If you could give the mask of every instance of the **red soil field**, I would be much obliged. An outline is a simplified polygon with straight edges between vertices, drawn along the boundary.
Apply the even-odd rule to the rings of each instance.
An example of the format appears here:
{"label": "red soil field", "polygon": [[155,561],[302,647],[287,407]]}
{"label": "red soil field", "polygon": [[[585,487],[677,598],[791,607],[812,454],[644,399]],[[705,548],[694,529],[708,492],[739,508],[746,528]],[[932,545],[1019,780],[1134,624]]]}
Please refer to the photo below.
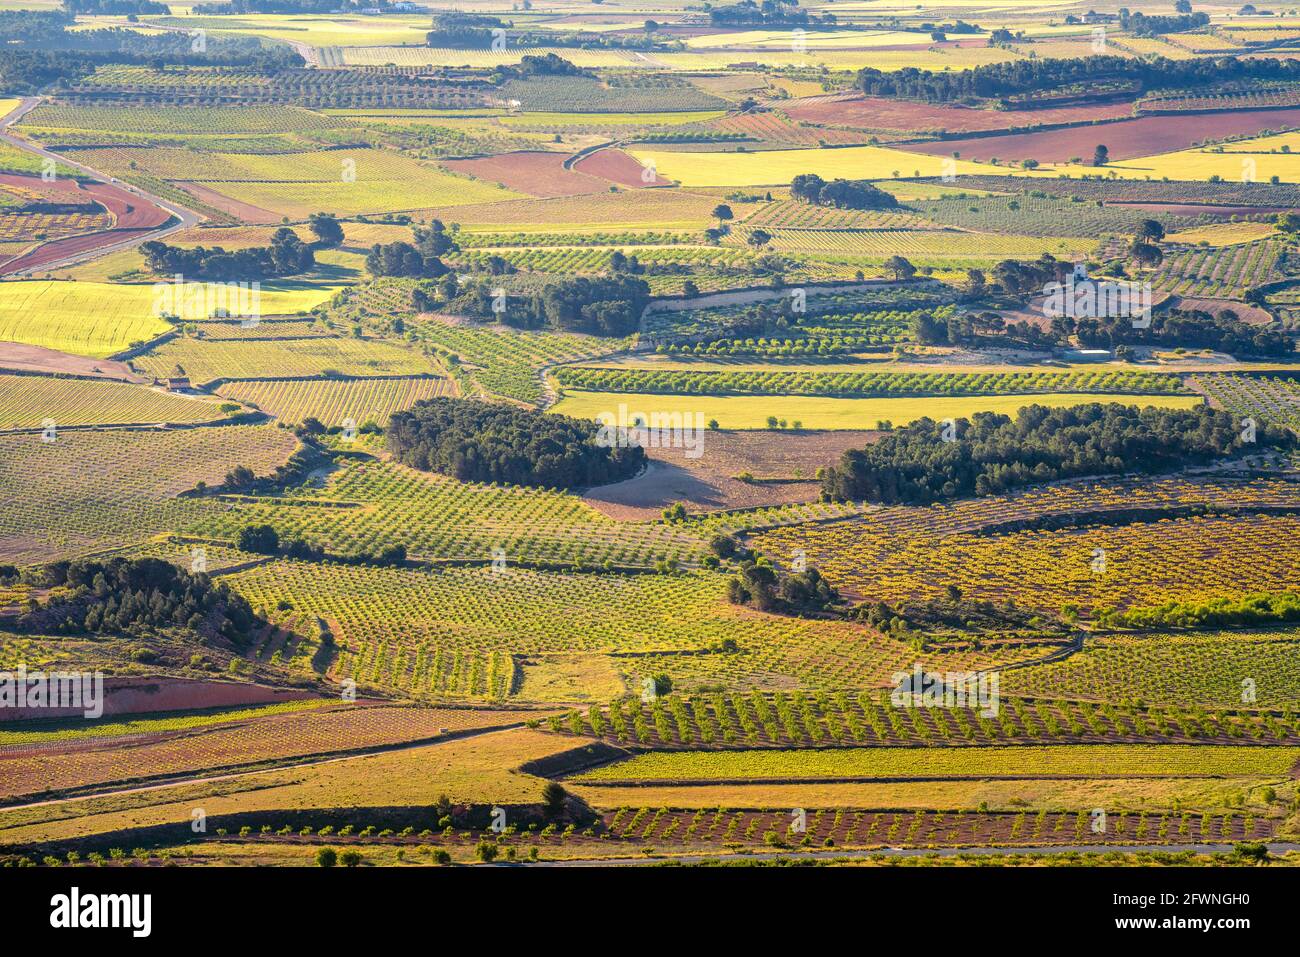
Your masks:
{"label": "red soil field", "polygon": [[175,182],[177,187],[185,190],[205,204],[230,215],[243,222],[254,225],[266,225],[279,223],[282,217],[275,213],[238,200],[193,182]]}
{"label": "red soil field", "polygon": [[[105,677],[104,682],[104,716],[266,704],[315,697],[313,693],[299,689],[277,688],[241,682],[196,680],[160,677],[153,678]],[[78,708],[6,708],[7,718],[16,720],[31,719],[49,719],[80,716],[83,712]]]}
{"label": "red soil field", "polygon": [[110,378],[138,382],[148,381],[143,377],[133,373],[127,363],[105,359],[91,359],[37,346],[14,342],[0,341],[0,370],[30,371],[81,376]]}
{"label": "red soil field", "polygon": [[949,140],[908,146],[907,150],[933,155],[949,155],[958,151],[965,160],[985,160],[995,157],[1001,160],[1035,159],[1041,162],[1065,162],[1074,157],[1090,162],[1095,146],[1105,144],[1113,161],[1186,149],[1209,137],[1220,138],[1231,135],[1250,135],[1300,124],[1300,108],[1285,109],[1188,115],[1165,114],[1051,131]]}
{"label": "red soil field", "polygon": [[924,132],[933,130],[967,132],[1002,130],[1039,124],[1049,125],[1128,117],[1132,115],[1132,102],[1122,101],[1085,107],[1076,106],[1014,111],[1003,111],[934,105],[850,94],[810,97],[782,107],[792,119],[815,123],[863,128]]}
{"label": "red soil field", "polygon": [[115,220],[115,227],[110,230],[53,240],[36,246],[0,265],[0,276],[55,263],[76,254],[113,245],[159,227],[168,221],[170,214],[159,206],[109,183],[94,183],[82,184],[67,178],[46,182],[37,177],[12,174],[0,174],[0,184],[39,194],[55,202],[97,202],[109,210]]}
{"label": "red soil field", "polygon": [[577,171],[594,176],[631,188],[639,188],[671,186],[673,182],[656,174],[643,179],[648,173],[647,169],[631,156],[621,150],[615,149],[601,149],[579,160],[573,167]]}
{"label": "red soil field", "polygon": [[559,153],[522,151],[493,156],[471,159],[445,161],[442,165],[454,172],[472,175],[482,180],[497,182],[510,189],[536,197],[547,198],[600,192],[609,188],[606,182],[593,176],[567,169],[562,166],[568,155]]}

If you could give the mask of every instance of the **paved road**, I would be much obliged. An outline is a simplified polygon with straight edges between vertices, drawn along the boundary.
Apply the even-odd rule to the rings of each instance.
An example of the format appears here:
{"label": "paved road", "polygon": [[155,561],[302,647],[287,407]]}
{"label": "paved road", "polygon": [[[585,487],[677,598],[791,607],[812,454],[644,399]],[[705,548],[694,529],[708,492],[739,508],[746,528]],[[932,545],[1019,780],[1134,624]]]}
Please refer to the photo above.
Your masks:
{"label": "paved road", "polygon": [[136,246],[146,241],[163,237],[198,224],[203,219],[198,213],[145,191],[135,186],[104,174],[99,171],[32,143],[11,133],[9,129],[42,102],[42,97],[27,97],[20,100],[19,105],[0,120],[0,140],[14,147],[73,168],[98,180],[109,183],[148,202],[155,204],[173,215],[177,221],[153,231],[137,233],[121,241],[78,252],[61,259],[12,273],[16,276],[48,271],[102,256],[108,253]]}

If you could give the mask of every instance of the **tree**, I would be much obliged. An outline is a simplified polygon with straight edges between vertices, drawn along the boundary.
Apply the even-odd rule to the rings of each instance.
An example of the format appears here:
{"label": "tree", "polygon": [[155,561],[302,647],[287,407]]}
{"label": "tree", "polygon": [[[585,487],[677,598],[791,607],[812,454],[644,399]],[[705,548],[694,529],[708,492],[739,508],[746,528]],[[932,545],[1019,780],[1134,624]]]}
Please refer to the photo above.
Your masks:
{"label": "tree", "polygon": [[1192,14],[1192,6],[1189,0],[1176,0],[1174,7],[1175,11],[1180,14]]}
{"label": "tree", "polygon": [[1097,167],[1105,166],[1109,160],[1109,155],[1108,148],[1104,145],[1098,144],[1095,149],[1092,162],[1092,166]]}
{"label": "tree", "polygon": [[982,270],[976,268],[968,269],[967,278],[967,294],[973,298],[977,298],[983,295],[986,289],[986,277]]}
{"label": "tree", "polygon": [[309,228],[316,237],[318,245],[326,247],[335,247],[342,243],[344,236],[344,232],[335,215],[324,213],[314,213],[309,216],[308,224]]}
{"label": "tree", "polygon": [[772,238],[771,234],[760,228],[751,231],[747,240],[748,244],[757,248],[761,248],[765,246],[770,242]]}
{"label": "tree", "polygon": [[895,254],[885,261],[884,268],[893,273],[896,281],[910,280],[916,274],[916,268],[905,258]]}
{"label": "tree", "polygon": [[1165,234],[1164,228],[1159,221],[1151,219],[1146,219],[1141,222],[1138,229],[1138,236],[1143,239],[1158,242],[1164,238]]}
{"label": "tree", "polygon": [[336,865],[338,857],[337,852],[331,848],[326,847],[321,849],[317,852],[316,859],[318,866],[326,868],[331,868]]}
{"label": "tree", "polygon": [[732,210],[728,204],[719,204],[712,210],[712,216],[719,221],[720,227],[724,222],[732,220],[734,215]]}
{"label": "tree", "polygon": [[557,817],[564,812],[568,796],[567,791],[557,781],[549,781],[542,790],[542,798],[544,813],[549,817]]}
{"label": "tree", "polygon": [[344,866],[349,868],[359,866],[363,860],[362,854],[354,850],[346,850],[339,857],[339,861]]}
{"label": "tree", "polygon": [[260,554],[276,554],[280,545],[277,531],[270,525],[245,526],[240,532],[238,540],[238,548],[242,551]]}
{"label": "tree", "polygon": [[794,177],[791,184],[790,194],[793,199],[810,203],[815,203],[819,200],[821,189],[826,183],[821,177],[815,174],[801,174]]}
{"label": "tree", "polygon": [[256,476],[250,468],[241,465],[229,471],[225,478],[225,485],[231,489],[242,490],[252,487],[256,481]]}
{"label": "tree", "polygon": [[1151,243],[1145,242],[1136,237],[1130,247],[1130,256],[1140,265],[1146,267],[1155,267],[1160,265],[1163,260],[1163,255],[1159,247]]}

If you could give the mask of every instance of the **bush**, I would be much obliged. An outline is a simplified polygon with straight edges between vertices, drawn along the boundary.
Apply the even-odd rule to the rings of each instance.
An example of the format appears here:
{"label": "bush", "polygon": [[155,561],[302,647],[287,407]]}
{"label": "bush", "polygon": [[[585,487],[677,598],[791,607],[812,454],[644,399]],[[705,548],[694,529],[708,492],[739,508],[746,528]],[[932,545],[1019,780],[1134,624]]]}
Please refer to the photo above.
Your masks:
{"label": "bush", "polygon": [[334,849],[326,847],[318,850],[316,857],[316,861],[319,867],[331,868],[335,866],[338,860],[337,852]]}

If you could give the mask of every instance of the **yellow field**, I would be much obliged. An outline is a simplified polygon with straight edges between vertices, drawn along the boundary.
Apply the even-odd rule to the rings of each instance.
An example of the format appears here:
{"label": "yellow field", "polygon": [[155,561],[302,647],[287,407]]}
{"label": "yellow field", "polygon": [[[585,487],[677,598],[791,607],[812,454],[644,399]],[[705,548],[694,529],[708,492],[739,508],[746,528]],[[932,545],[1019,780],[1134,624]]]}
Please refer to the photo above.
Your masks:
{"label": "yellow field", "polygon": [[1251,242],[1270,237],[1276,233],[1276,227],[1271,223],[1248,222],[1224,223],[1194,228],[1166,235],[1165,239],[1170,242],[1194,244],[1205,243],[1211,246],[1228,246]]}
{"label": "yellow field", "polygon": [[[632,155],[642,163],[652,161],[660,175],[689,187],[746,187],[785,184],[800,173],[815,173],[825,178],[882,179],[945,175],[1011,175],[1035,177],[1094,177],[1098,175],[1128,179],[1209,180],[1213,175],[1232,182],[1247,180],[1266,182],[1275,174],[1283,182],[1300,182],[1300,134],[1288,134],[1232,144],[1222,152],[1197,148],[1113,162],[1104,168],[1067,164],[1046,164],[1032,172],[1008,165],[994,165],[907,152],[901,149],[871,146],[811,150],[797,149],[756,152],[718,151],[685,153],[651,149],[631,149]],[[1279,148],[1286,142],[1294,143],[1295,153],[1247,152],[1247,143],[1261,144],[1264,150]]]}
{"label": "yellow field", "polygon": [[[31,280],[0,283],[0,340],[20,342],[97,358],[106,357],[138,341],[144,341],[167,331],[171,325],[154,315],[156,294],[153,285]],[[264,283],[260,301],[263,314],[286,314],[306,310],[330,298],[338,287]],[[196,314],[184,318],[207,318]]]}
{"label": "yellow field", "polygon": [[1027,403],[1061,407],[1103,401],[1176,408],[1190,408],[1202,403],[1200,396],[1146,396],[1079,394],[901,398],[850,398],[787,396],[672,396],[650,394],[567,391],[552,411],[576,417],[593,419],[601,413],[617,413],[620,404],[626,404],[631,414],[679,413],[685,415],[703,414],[705,421],[716,420],[723,429],[766,429],[769,415],[785,420],[790,428],[797,420],[804,429],[872,429],[883,419],[900,426],[926,416],[935,419],[962,417],[985,411],[1012,415]]}
{"label": "yellow field", "polygon": [[[869,32],[849,31],[824,31],[809,28],[799,40],[810,50],[822,48],[861,49],[874,47],[924,44],[931,40],[927,33],[896,31]],[[790,50],[796,35],[791,29],[765,30],[761,29],[690,37],[686,39],[686,46],[693,50],[699,49],[756,48]]]}

